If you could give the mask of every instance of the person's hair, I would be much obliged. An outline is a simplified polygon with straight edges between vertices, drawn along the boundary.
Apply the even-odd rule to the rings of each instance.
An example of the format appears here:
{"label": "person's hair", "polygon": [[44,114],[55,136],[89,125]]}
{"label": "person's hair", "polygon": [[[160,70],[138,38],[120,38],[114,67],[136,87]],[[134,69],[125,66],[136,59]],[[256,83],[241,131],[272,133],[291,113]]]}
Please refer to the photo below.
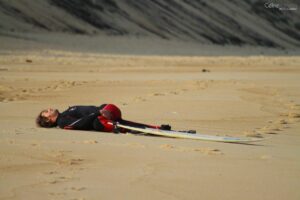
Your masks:
{"label": "person's hair", "polygon": [[49,128],[55,127],[56,125],[57,124],[50,121],[49,120],[49,119],[43,116],[42,115],[44,111],[45,113],[45,110],[43,110],[43,112],[42,110],[38,116],[37,115],[36,121],[36,125],[40,127]]}

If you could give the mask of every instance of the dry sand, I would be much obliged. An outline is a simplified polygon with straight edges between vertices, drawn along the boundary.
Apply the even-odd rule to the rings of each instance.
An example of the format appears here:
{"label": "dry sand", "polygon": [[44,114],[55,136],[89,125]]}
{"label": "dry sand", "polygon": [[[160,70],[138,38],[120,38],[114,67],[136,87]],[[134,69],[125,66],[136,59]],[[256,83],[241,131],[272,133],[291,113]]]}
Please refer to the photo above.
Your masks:
{"label": "dry sand", "polygon": [[[300,134],[300,81],[299,56],[289,57],[256,56],[250,57],[235,57],[125,56],[84,53],[74,53],[63,51],[46,50],[37,52],[2,52],[0,56],[0,152],[0,199],[83,199],[88,200],[111,199],[245,199],[279,200],[284,199],[295,200],[300,199]],[[267,138],[265,140],[253,145],[230,144],[166,138],[80,131],[69,131],[57,129],[44,129],[35,127],[34,119],[39,111],[50,106],[63,110],[70,105],[98,105],[103,103],[113,103],[119,105],[123,112],[124,118],[152,124],[170,123],[174,129],[195,129],[201,133],[216,135],[250,136]],[[210,72],[201,72],[205,68]]]}

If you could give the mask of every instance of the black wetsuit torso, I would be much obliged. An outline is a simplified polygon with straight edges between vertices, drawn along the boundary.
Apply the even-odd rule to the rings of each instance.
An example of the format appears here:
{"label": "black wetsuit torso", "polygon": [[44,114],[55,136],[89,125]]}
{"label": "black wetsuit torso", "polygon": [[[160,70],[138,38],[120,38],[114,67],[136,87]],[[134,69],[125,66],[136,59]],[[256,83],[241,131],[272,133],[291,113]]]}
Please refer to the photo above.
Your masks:
{"label": "black wetsuit torso", "polygon": [[[95,129],[93,122],[99,120],[95,120],[99,115],[100,117],[100,110],[107,105],[105,104],[102,105],[98,107],[96,106],[74,106],[70,107],[66,110],[58,115],[56,122],[59,127],[65,129],[86,130],[91,130]],[[101,125],[100,123],[99,126]]]}

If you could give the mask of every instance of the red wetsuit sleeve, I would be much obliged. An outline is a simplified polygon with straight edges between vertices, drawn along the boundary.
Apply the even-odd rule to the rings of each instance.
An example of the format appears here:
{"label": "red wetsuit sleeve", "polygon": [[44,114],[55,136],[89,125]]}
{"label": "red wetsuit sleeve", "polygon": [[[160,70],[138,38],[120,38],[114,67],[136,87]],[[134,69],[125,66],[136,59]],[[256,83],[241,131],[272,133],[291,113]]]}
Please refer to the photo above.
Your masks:
{"label": "red wetsuit sleeve", "polygon": [[113,132],[114,129],[113,122],[112,120],[109,120],[102,116],[98,116],[98,120],[100,124],[101,122],[102,126],[102,130],[99,131],[109,132]]}

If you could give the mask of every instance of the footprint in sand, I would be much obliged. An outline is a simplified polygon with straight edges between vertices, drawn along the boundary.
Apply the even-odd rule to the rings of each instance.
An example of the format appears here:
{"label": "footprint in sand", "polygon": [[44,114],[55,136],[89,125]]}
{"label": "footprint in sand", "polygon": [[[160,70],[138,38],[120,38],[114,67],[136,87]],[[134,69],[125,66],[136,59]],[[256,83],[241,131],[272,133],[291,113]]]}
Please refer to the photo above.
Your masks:
{"label": "footprint in sand", "polygon": [[0,71],[8,71],[8,69],[6,68],[0,68]]}
{"label": "footprint in sand", "polygon": [[293,112],[289,112],[288,115],[289,118],[300,118],[300,113]]}
{"label": "footprint in sand", "polygon": [[40,147],[40,144],[38,143],[32,143],[31,146],[34,147]]}
{"label": "footprint in sand", "polygon": [[86,187],[74,187],[74,186],[70,188],[71,190],[76,191],[81,191],[86,189]]}
{"label": "footprint in sand", "polygon": [[73,179],[73,177],[63,176],[59,176],[61,177],[57,177],[57,180],[64,180],[65,181]]}
{"label": "footprint in sand", "polygon": [[24,134],[24,130],[20,129],[15,129],[14,132],[16,135],[23,134]]}
{"label": "footprint in sand", "polygon": [[300,110],[300,104],[290,103],[285,105],[289,106],[289,109],[292,110]]}
{"label": "footprint in sand", "polygon": [[263,128],[263,129],[271,131],[282,131],[282,128],[284,128],[282,124],[276,124],[274,123],[268,126],[264,127]]}
{"label": "footprint in sand", "polygon": [[174,95],[178,95],[180,93],[176,91],[170,91],[169,94]]}
{"label": "footprint in sand", "polygon": [[145,145],[137,143],[130,143],[128,144],[125,145],[131,148],[145,148]]}
{"label": "footprint in sand", "polygon": [[206,89],[209,85],[210,83],[214,83],[213,82],[212,80],[208,81],[196,81],[194,85],[196,86],[198,90]]}
{"label": "footprint in sand", "polygon": [[[271,124],[270,126],[266,126],[258,129],[256,132],[259,134],[279,134],[275,131],[280,131],[280,129],[274,128],[273,129]],[[247,136],[247,132],[245,132],[246,137]],[[250,133],[250,138],[251,136],[251,131]]]}
{"label": "footprint in sand", "polygon": [[82,142],[85,144],[97,144],[99,142],[96,140],[86,140]]}
{"label": "footprint in sand", "polygon": [[44,172],[44,174],[49,175],[58,174],[58,172],[56,171],[47,171],[49,172]]}
{"label": "footprint in sand", "polygon": [[70,165],[79,165],[80,164],[85,160],[81,158],[75,158],[68,160],[67,164],[68,163]]}
{"label": "footprint in sand", "polygon": [[244,131],[243,134],[247,137],[248,137],[263,138],[262,134],[256,131]]}
{"label": "footprint in sand", "polygon": [[6,141],[10,144],[16,144],[16,141],[12,139],[10,139]]}
{"label": "footprint in sand", "polygon": [[49,192],[48,194],[52,196],[64,196],[67,194],[63,192]]}
{"label": "footprint in sand", "polygon": [[192,150],[194,151],[198,151],[207,155],[223,155],[223,154],[219,149],[209,148],[196,148]]}
{"label": "footprint in sand", "polygon": [[288,121],[291,122],[298,122],[300,119],[300,112],[296,110],[292,110],[292,111],[287,112],[289,113],[283,113],[279,115],[282,117],[287,117]]}
{"label": "footprint in sand", "polygon": [[150,96],[165,96],[165,94],[163,93],[154,93],[150,94]]}
{"label": "footprint in sand", "polygon": [[166,150],[173,150],[179,152],[199,152],[206,155],[223,155],[223,154],[219,149],[211,148],[205,147],[207,148],[201,148],[185,147],[177,147],[173,145],[167,144],[162,144],[164,145],[160,145],[160,148]]}
{"label": "footprint in sand", "polygon": [[134,100],[136,102],[145,102],[147,100],[145,98],[141,97],[135,97]]}
{"label": "footprint in sand", "polygon": [[[61,176],[57,177],[52,177],[51,180],[47,181],[48,184],[56,184],[69,181],[73,179],[73,177]],[[49,175],[54,175],[59,173],[55,171],[51,171],[49,172],[43,173]]]}
{"label": "footprint in sand", "polygon": [[56,184],[60,182],[57,180],[51,180],[46,183],[51,184]]}
{"label": "footprint in sand", "polygon": [[288,124],[288,121],[284,119],[280,119],[276,121],[275,122],[275,123],[280,124]]}
{"label": "footprint in sand", "polygon": [[270,155],[263,155],[259,157],[259,159],[264,160],[268,160],[272,159],[272,156]]}
{"label": "footprint in sand", "polygon": [[170,149],[174,149],[175,147],[175,146],[168,144],[164,144],[160,146],[161,149],[165,149],[169,150]]}
{"label": "footprint in sand", "polygon": [[64,153],[66,153],[66,151],[59,151],[57,152],[53,152],[52,154],[48,155],[47,156],[48,160],[52,161],[58,164],[58,165],[65,166],[78,165],[80,164],[85,160],[81,158],[76,158],[68,156]]}
{"label": "footprint in sand", "polygon": [[267,131],[263,133],[265,134],[269,134],[274,135],[278,134],[278,133],[270,131]]}
{"label": "footprint in sand", "polygon": [[272,127],[275,132],[276,130],[277,128],[277,132],[279,128],[279,130],[289,128],[289,125],[288,125],[290,121],[290,120],[283,119],[279,119],[275,121],[274,122],[272,126],[271,124],[271,129]]}
{"label": "footprint in sand", "polygon": [[13,98],[7,97],[9,98],[2,98],[2,102],[5,103],[9,102],[14,101],[14,98]]}

